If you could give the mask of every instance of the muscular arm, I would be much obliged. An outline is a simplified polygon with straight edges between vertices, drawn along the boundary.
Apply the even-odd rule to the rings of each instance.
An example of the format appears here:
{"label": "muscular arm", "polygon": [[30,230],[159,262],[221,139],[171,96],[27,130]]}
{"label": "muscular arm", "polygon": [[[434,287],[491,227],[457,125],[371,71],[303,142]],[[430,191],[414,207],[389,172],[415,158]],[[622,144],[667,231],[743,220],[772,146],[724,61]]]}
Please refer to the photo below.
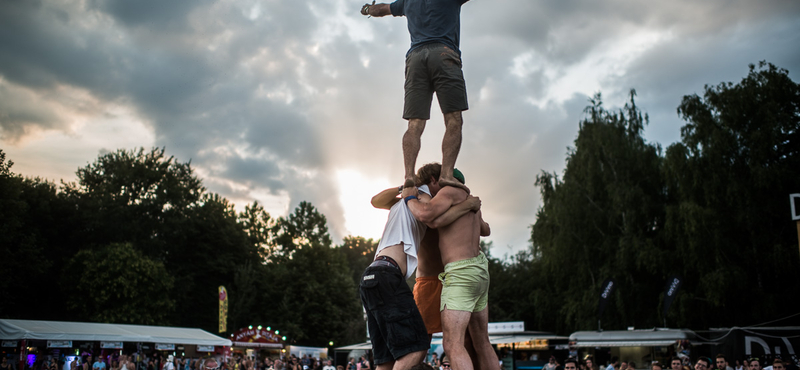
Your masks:
{"label": "muscular arm", "polygon": [[396,202],[401,199],[397,197],[398,195],[398,188],[390,188],[380,192],[372,198],[371,203],[375,208],[386,209],[390,209]]}
{"label": "muscular arm", "polygon": [[380,4],[366,4],[362,7],[361,14],[376,17],[381,17],[391,15],[390,5],[382,3]]}
{"label": "muscular arm", "polygon": [[[440,192],[429,202],[424,202],[414,199],[407,202],[409,209],[417,220],[427,224],[430,223],[435,219],[446,212],[454,203],[453,199],[447,188],[438,191]],[[416,194],[416,188],[404,188],[402,193],[403,197]]]}
{"label": "muscular arm", "polygon": [[426,225],[432,228],[437,228],[448,225],[470,211],[478,211],[481,205],[480,200],[478,197],[469,196],[466,200],[455,205],[449,208],[446,212],[439,216]]}

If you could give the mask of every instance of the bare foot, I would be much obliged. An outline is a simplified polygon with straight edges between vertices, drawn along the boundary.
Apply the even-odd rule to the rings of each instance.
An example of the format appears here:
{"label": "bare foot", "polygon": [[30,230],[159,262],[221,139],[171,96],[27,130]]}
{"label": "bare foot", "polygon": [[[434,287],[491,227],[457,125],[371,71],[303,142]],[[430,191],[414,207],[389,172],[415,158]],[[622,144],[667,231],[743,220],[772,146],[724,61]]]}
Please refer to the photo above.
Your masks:
{"label": "bare foot", "polygon": [[459,181],[453,177],[449,178],[440,178],[438,183],[441,187],[450,186],[457,187],[467,192],[467,194],[470,194],[470,189]]}

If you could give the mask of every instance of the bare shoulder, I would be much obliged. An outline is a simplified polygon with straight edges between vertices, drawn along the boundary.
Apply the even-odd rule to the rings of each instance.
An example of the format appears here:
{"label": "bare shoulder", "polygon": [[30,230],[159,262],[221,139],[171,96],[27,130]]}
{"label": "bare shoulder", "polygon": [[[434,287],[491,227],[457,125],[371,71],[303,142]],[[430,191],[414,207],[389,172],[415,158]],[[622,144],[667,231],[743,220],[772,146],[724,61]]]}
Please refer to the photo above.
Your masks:
{"label": "bare shoulder", "polygon": [[438,193],[436,197],[442,196],[449,199],[455,203],[460,202],[466,199],[468,195],[468,193],[462,189],[452,186],[443,187]]}

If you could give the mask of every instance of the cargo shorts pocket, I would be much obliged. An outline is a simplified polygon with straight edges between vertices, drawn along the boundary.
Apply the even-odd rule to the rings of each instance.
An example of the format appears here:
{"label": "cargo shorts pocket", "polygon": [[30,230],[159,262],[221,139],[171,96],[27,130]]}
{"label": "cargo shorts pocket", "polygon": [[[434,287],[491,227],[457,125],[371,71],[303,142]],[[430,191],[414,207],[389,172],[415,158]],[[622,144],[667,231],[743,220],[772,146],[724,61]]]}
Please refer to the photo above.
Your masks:
{"label": "cargo shorts pocket", "polygon": [[387,340],[392,348],[404,347],[420,341],[420,337],[413,311],[409,310],[402,310],[404,311],[397,312],[395,317],[387,318]]}
{"label": "cargo shorts pocket", "polygon": [[359,287],[362,303],[367,310],[373,310],[383,306],[385,303],[379,285],[380,285],[374,275],[364,275]]}

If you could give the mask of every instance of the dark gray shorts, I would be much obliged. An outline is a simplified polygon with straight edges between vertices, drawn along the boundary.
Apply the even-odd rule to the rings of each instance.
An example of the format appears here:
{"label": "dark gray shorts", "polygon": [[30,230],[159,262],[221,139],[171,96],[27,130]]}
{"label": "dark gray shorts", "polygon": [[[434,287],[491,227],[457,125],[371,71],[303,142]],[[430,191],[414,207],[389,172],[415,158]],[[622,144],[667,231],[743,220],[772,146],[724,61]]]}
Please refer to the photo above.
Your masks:
{"label": "dark gray shorts", "polygon": [[367,324],[373,349],[374,360],[377,365],[393,361],[412,352],[429,350],[427,331],[410,289],[407,284],[399,268],[382,266],[377,261],[365,270],[359,287],[361,300],[367,314]]}
{"label": "dark gray shorts", "polygon": [[456,51],[440,43],[433,43],[420,46],[409,53],[406,58],[405,77],[405,98],[403,119],[430,119],[430,111],[433,94],[435,91],[443,114],[463,111],[468,109],[467,95],[465,81],[463,75],[461,58]]}

